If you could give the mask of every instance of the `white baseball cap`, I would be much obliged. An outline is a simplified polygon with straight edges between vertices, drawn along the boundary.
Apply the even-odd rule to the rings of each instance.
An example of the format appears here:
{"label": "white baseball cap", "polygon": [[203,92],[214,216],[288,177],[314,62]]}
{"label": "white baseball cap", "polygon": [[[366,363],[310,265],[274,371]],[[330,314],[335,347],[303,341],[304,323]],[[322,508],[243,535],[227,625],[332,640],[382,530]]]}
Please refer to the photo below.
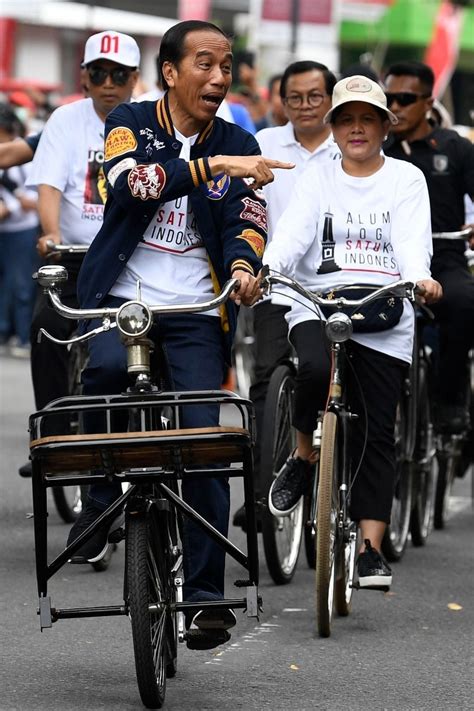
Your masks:
{"label": "white baseball cap", "polygon": [[119,32],[111,31],[104,31],[88,38],[85,45],[83,67],[99,59],[107,59],[127,67],[138,67],[140,62],[140,50],[135,40],[130,36]]}
{"label": "white baseball cap", "polygon": [[354,75],[340,80],[335,84],[332,97],[332,107],[326,114],[323,119],[324,123],[330,123],[332,112],[338,107],[346,103],[357,101],[368,103],[377,107],[386,112],[392,124],[398,123],[398,119],[387,107],[387,101],[382,87],[377,83],[365,76],[359,75]]}

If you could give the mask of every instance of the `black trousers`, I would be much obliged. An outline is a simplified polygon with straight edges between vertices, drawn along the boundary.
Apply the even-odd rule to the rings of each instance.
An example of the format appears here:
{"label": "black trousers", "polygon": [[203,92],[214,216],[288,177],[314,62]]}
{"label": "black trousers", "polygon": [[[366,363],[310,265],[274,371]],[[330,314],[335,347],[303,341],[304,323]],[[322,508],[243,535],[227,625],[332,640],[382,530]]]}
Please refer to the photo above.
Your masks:
{"label": "black trousers", "polygon": [[[347,405],[360,417],[351,421],[349,446],[353,473],[363,458],[351,491],[351,515],[353,520],[370,519],[389,523],[396,478],[394,431],[397,407],[400,397],[402,382],[408,366],[401,361],[350,340],[346,345],[348,360],[346,371],[346,386]],[[298,430],[306,434],[312,433],[316,426],[318,413],[326,408],[331,365],[329,344],[324,332],[324,323],[317,321],[306,321],[295,326],[290,333],[290,340],[296,349],[299,363],[296,384],[294,421]],[[366,427],[368,428],[366,450],[363,454]]]}
{"label": "black trousers", "polygon": [[469,350],[474,347],[474,278],[468,269],[464,255],[450,254],[435,256],[432,266],[434,278],[440,282],[443,288],[443,299],[432,307],[439,329],[439,349],[435,387],[435,397],[440,404],[461,405],[465,404],[466,381],[467,373],[466,369]]}
{"label": "black trousers", "polygon": [[262,430],[265,402],[268,386],[272,373],[278,365],[291,355],[291,347],[288,341],[288,326],[284,315],[289,311],[289,307],[274,305],[269,301],[265,301],[253,308],[254,326],[255,371],[254,378],[254,384],[251,386],[249,396],[255,407],[257,438],[254,453],[255,487],[257,499],[262,494],[260,485],[259,474],[261,449],[260,444],[260,435]]}
{"label": "black trousers", "polygon": [[[57,338],[64,340],[69,339],[77,325],[76,321],[64,318],[58,314],[50,304],[48,296],[43,293],[42,288],[38,287],[37,297],[34,309],[30,332],[31,348],[31,368],[36,408],[40,409],[56,398],[67,396],[69,392],[68,370],[69,354],[67,347],[55,344],[43,335],[38,343],[39,331],[41,327]],[[69,280],[62,285],[61,298],[64,304],[72,308],[78,308],[78,303],[76,293],[77,278],[82,261],[82,257],[77,258],[75,255],[61,260],[61,264],[67,268]]]}

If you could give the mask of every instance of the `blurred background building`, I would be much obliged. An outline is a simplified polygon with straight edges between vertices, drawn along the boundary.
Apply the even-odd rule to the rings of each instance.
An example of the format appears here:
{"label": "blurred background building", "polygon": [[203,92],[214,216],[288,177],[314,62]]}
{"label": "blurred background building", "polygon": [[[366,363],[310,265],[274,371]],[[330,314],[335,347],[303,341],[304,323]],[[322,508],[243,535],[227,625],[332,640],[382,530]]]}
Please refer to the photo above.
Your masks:
{"label": "blurred background building", "polygon": [[[85,40],[90,34],[106,29],[113,29],[131,34],[138,40],[142,54],[141,72],[144,90],[153,88],[156,76],[154,61],[162,34],[179,19],[211,19],[235,37],[234,49],[236,57],[252,67],[260,87],[264,87],[268,78],[281,70],[293,59],[312,59],[326,63],[331,69],[338,71],[356,62],[369,63],[382,77],[384,68],[398,59],[423,59],[434,67],[439,79],[437,91],[458,124],[472,125],[474,104],[474,0],[78,0],[71,2],[60,0],[2,0],[0,7],[0,91],[5,99],[21,101],[22,93],[31,96],[35,89],[45,91],[53,99],[60,94],[73,99],[80,91],[79,67]],[[234,90],[239,94],[241,80],[236,70]]]}

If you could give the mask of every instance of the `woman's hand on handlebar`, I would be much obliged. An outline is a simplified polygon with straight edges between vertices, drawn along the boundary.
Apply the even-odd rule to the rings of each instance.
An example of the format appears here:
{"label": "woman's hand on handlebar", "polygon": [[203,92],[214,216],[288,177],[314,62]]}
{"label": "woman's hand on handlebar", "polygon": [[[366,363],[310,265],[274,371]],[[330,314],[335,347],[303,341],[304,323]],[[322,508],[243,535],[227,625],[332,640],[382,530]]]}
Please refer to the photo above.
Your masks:
{"label": "woman's hand on handlebar", "polygon": [[425,279],[417,282],[417,300],[423,304],[431,304],[440,300],[444,294],[440,283],[432,279]]}
{"label": "woman's hand on handlebar", "polygon": [[50,244],[52,241],[56,244],[61,244],[61,238],[59,234],[55,233],[49,233],[44,235],[38,239],[37,248],[38,253],[41,257],[45,257],[49,255],[51,251]]}
{"label": "woman's hand on handlebar", "polygon": [[246,271],[237,269],[232,272],[232,278],[237,279],[240,281],[239,287],[228,297],[233,300],[238,305],[242,304],[246,306],[251,306],[262,298],[262,291],[258,277],[257,278]]}

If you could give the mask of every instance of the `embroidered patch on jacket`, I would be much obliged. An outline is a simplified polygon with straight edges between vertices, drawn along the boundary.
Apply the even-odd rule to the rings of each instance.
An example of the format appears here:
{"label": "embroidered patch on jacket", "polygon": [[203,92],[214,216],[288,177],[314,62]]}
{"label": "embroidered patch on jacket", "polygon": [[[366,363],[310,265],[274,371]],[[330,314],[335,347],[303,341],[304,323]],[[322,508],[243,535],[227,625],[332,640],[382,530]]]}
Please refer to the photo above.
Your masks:
{"label": "embroidered patch on jacket", "polygon": [[137,145],[137,140],[131,129],[124,127],[116,127],[108,135],[105,144],[105,161],[108,161],[116,157],[136,149]]}
{"label": "embroidered patch on jacket", "polygon": [[113,188],[116,181],[120,174],[127,170],[132,169],[137,165],[136,160],[130,157],[121,160],[121,161],[112,167],[108,173],[108,181]]}
{"label": "embroidered patch on jacket", "polygon": [[253,181],[254,183],[253,178],[243,178],[244,183],[250,188],[253,190],[255,197],[263,201],[265,199],[263,191],[261,188],[254,188],[252,187]]}
{"label": "embroidered patch on jacket", "polygon": [[166,183],[166,173],[160,164],[151,164],[149,165],[138,165],[132,169],[128,177],[128,182],[133,196],[138,196],[141,200],[155,199],[159,198]]}
{"label": "embroidered patch on jacket", "polygon": [[267,215],[265,207],[261,203],[249,198],[244,198],[240,201],[244,204],[244,208],[240,214],[240,217],[245,220],[252,222],[265,231],[267,231]]}
{"label": "embroidered patch on jacket", "polygon": [[263,255],[265,247],[265,240],[260,234],[255,231],[251,229],[245,229],[241,234],[237,236],[238,239],[242,239],[248,243],[251,247],[257,256],[257,257],[261,258]]}
{"label": "embroidered patch on jacket", "polygon": [[224,174],[215,177],[210,181],[206,183],[203,187],[205,193],[208,198],[212,200],[218,200],[222,199],[227,192],[230,186],[230,177]]}

